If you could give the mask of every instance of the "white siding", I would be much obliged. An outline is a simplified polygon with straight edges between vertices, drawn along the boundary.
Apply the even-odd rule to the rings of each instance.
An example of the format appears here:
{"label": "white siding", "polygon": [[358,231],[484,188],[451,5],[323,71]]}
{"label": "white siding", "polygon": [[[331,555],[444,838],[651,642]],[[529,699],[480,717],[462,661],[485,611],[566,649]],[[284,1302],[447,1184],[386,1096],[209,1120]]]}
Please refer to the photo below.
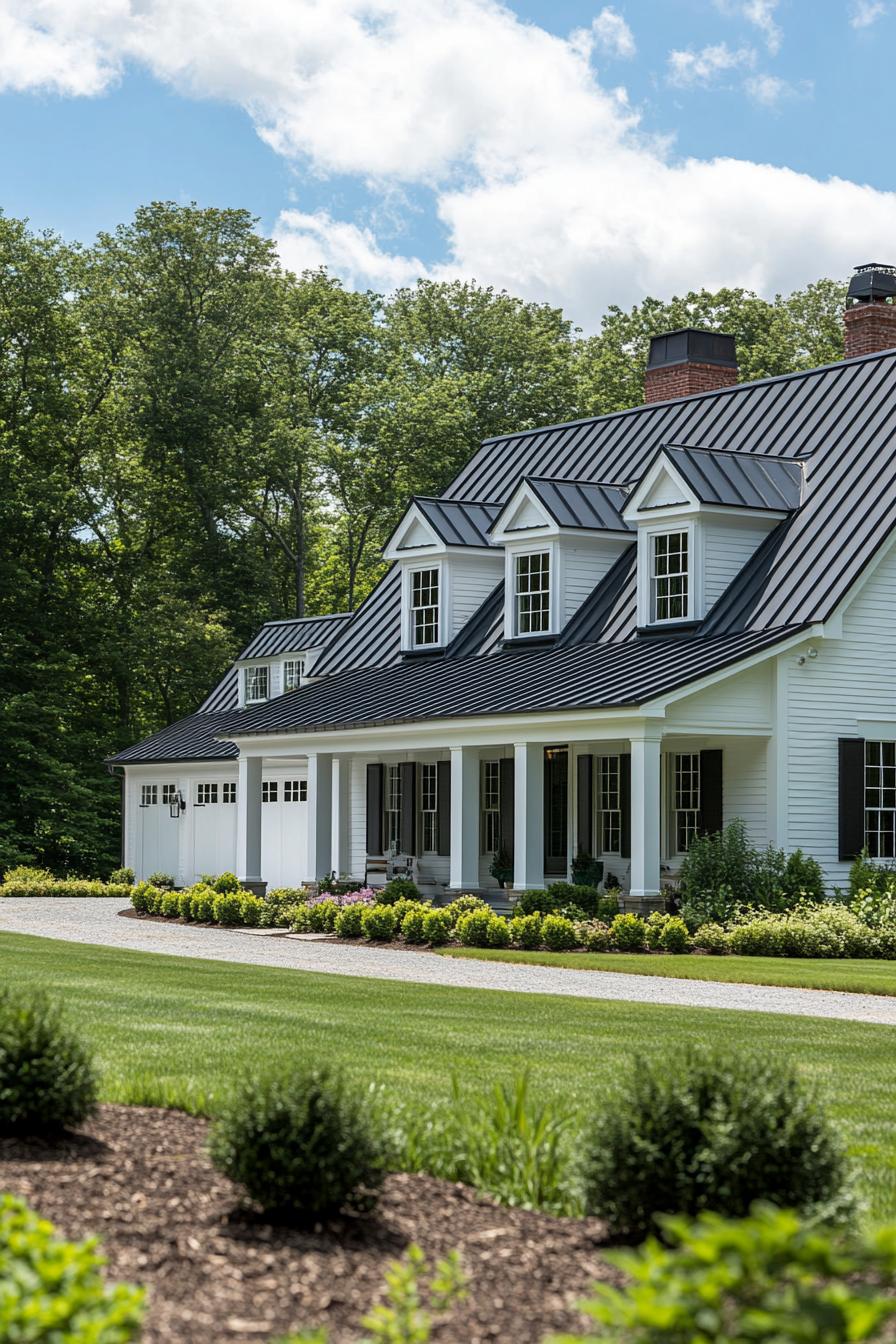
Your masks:
{"label": "white siding", "polygon": [[758,523],[750,525],[739,524],[735,519],[702,524],[703,533],[704,593],[705,610],[708,612],[753,554],[765,537],[771,524]]}
{"label": "white siding", "polygon": [[750,843],[763,849],[769,842],[767,818],[767,748],[765,739],[742,738],[726,741],[723,746],[723,818],[726,825],[736,818],[743,820]]}
{"label": "white siding", "polygon": [[849,866],[838,861],[838,737],[873,737],[876,732],[896,738],[896,679],[893,668],[894,618],[896,611],[896,552],[891,552],[867,581],[844,615],[842,638],[806,642],[804,649],[817,648],[817,657],[798,666],[798,651],[780,658],[782,704],[787,718],[783,771],[787,803],[786,844],[789,849],[800,847],[819,860],[832,884],[844,885]]}
{"label": "white siding", "polygon": [[667,708],[666,723],[676,726],[692,726],[696,729],[710,730],[714,729],[735,731],[739,728],[771,728],[773,721],[773,659],[768,662],[729,677],[713,686],[676,701]]}
{"label": "white siding", "polygon": [[449,581],[450,594],[447,627],[447,640],[452,639],[471,618],[502,578],[504,565],[503,554],[497,553],[493,556],[452,556],[448,559],[446,567],[450,570]]}
{"label": "white siding", "polygon": [[561,628],[566,624],[616,561],[620,552],[617,546],[574,547],[564,542],[561,546]]}

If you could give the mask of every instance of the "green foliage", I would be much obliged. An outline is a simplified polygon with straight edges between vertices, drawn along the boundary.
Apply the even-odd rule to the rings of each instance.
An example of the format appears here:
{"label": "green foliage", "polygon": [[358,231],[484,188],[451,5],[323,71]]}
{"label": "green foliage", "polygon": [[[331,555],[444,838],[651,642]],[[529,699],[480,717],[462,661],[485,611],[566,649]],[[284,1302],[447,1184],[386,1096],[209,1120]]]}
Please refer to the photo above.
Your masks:
{"label": "green foliage", "polygon": [[215,917],[215,894],[212,888],[202,884],[198,884],[190,889],[191,901],[191,916],[192,920],[204,923],[211,923]]}
{"label": "green foliage", "polygon": [[192,920],[193,916],[193,901],[192,892],[188,889],[178,893],[178,913],[180,918],[186,921]]}
{"label": "green foliage", "polygon": [[695,929],[704,922],[727,923],[741,906],[751,906],[781,912],[800,904],[822,902],[825,898],[824,878],[819,864],[798,850],[789,855],[772,847],[760,851],[749,844],[744,823],[736,818],[721,833],[698,837],[693,841],[681,867],[678,880],[682,897],[682,915],[689,927]]}
{"label": "green foliage", "polygon": [[648,950],[657,951],[660,947],[660,938],[669,916],[661,912],[655,911],[649,914],[645,922],[645,940]]}
{"label": "green foliage", "polygon": [[448,942],[452,934],[453,928],[453,921],[448,909],[434,909],[428,912],[424,919],[423,929],[425,942],[433,946],[441,946]]}
{"label": "green foliage", "polygon": [[98,1082],[91,1055],[76,1036],[64,1025],[58,1004],[51,1002],[44,993],[25,994],[7,989],[0,991],[0,1133],[51,1134],[80,1124],[92,1114],[96,1105]]}
{"label": "green foliage", "polygon": [[542,923],[542,941],[546,949],[553,951],[566,951],[575,948],[578,942],[576,926],[572,921],[558,914],[547,914]]}
{"label": "green foliage", "polygon": [[8,877],[0,887],[0,898],[7,897],[43,899],[50,898],[97,898],[112,897],[122,900],[130,899],[132,890],[128,885],[106,883],[96,880],[74,878],[39,880],[34,876],[23,882],[15,881]]}
{"label": "green foliage", "polygon": [[131,892],[131,904],[138,913],[152,913],[156,895],[156,890],[147,882],[143,881],[134,885]]}
{"label": "green foliage", "polygon": [[412,911],[424,912],[432,908],[430,901],[401,898],[392,905],[392,910],[395,916],[397,930],[401,930],[406,915]]}
{"label": "green foliage", "polygon": [[690,951],[691,940],[687,926],[679,917],[654,911],[647,917],[645,930],[647,948],[653,951],[663,951],[676,954]]}
{"label": "green foliage", "polygon": [[225,872],[217,877],[213,882],[214,890],[219,893],[239,894],[243,892],[243,888],[238,878],[232,872]]}
{"label": "green foliage", "polygon": [[18,886],[25,886],[37,884],[43,886],[48,886],[56,880],[53,875],[48,869],[29,865],[20,864],[8,868],[3,877],[3,883]]}
{"label": "green foliage", "polygon": [[215,922],[225,926],[234,926],[239,924],[241,920],[241,897],[234,893],[217,893],[213,899],[213,913]]}
{"label": "green foliage", "polygon": [[181,894],[173,890],[163,890],[162,893],[159,912],[166,918],[180,918],[181,910]]}
{"label": "green foliage", "polygon": [[513,944],[523,949],[536,950],[542,945],[542,916],[536,912],[531,914],[515,915],[510,922],[510,933]]}
{"label": "green foliage", "polygon": [[709,923],[701,926],[692,937],[692,944],[695,950],[700,950],[712,955],[725,955],[730,951],[727,932],[719,924]]}
{"label": "green foliage", "polygon": [[169,890],[175,888],[175,879],[172,875],[159,871],[149,874],[147,881],[152,885],[161,889]]}
{"label": "green foliage", "polygon": [[630,913],[616,915],[610,926],[610,938],[611,944],[616,950],[624,952],[638,952],[644,949],[646,942],[646,925],[644,920],[638,915]]}
{"label": "green foliage", "polygon": [[491,907],[488,901],[471,894],[463,894],[455,899],[448,905],[442,908],[449,918],[452,928],[456,925],[462,915],[476,911],[491,912]]}
{"label": "green foliage", "polygon": [[513,863],[508,849],[503,845],[493,856],[489,866],[489,873],[501,886],[513,880]]}
{"label": "green foliage", "polygon": [[490,908],[469,911],[460,916],[455,927],[455,936],[462,945],[472,947],[486,947],[490,945],[490,928],[494,915]]}
{"label": "green foliage", "polygon": [[143,1318],[144,1290],[124,1284],[106,1286],[102,1273],[104,1259],[98,1254],[96,1240],[72,1244],[57,1237],[53,1225],[34,1214],[23,1201],[9,1194],[0,1194],[0,1338],[13,1344],[123,1344],[138,1339]]}
{"label": "green foliage", "polygon": [[402,877],[394,877],[376,892],[376,900],[378,904],[392,905],[401,900],[420,901],[421,894],[417,886],[410,878]]}
{"label": "green foliage", "polygon": [[572,885],[594,889],[598,887],[603,877],[604,864],[595,858],[580,846],[571,864]]}
{"label": "green foliage", "polygon": [[396,933],[397,921],[394,909],[388,905],[376,905],[363,908],[361,919],[361,928],[364,938],[370,941],[388,941],[393,939]]}
{"label": "green foliage", "polygon": [[620,911],[618,893],[611,890],[598,898],[596,909],[596,918],[608,926]]}
{"label": "green foliage", "polygon": [[589,952],[604,952],[610,949],[611,943],[610,928],[600,920],[590,920],[579,924],[576,931],[578,942]]}
{"label": "green foliage", "polygon": [[504,948],[509,947],[511,940],[510,920],[495,914],[489,923],[487,933],[489,947],[498,948]]}
{"label": "green foliage", "polygon": [[211,1132],[208,1149],[216,1167],[244,1188],[249,1197],[271,1215],[289,1222],[306,1222],[338,1212],[341,1208],[366,1209],[372,1206],[385,1169],[385,1154],[365,1102],[345,1084],[341,1076],[325,1068],[306,1068],[298,1063],[282,1075],[248,1077],[225,1102]]}
{"label": "green foliage", "polygon": [[490,1090],[478,1093],[463,1092],[456,1074],[452,1078],[451,1104],[441,1100],[424,1110],[400,1111],[392,1117],[399,1164],[403,1170],[420,1171],[452,1181],[459,1181],[490,1193],[504,1204],[565,1214],[580,1213],[581,1206],[573,1158],[574,1126],[571,1114],[549,1102],[536,1103],[531,1097],[528,1074],[520,1074],[514,1080],[495,1084]]}
{"label": "green foliage", "polygon": [[733,924],[728,933],[728,942],[731,952],[739,955],[826,958],[896,958],[896,926],[884,925],[876,928],[865,923],[849,908],[834,903],[820,906],[803,905],[784,915],[767,912],[749,913]]}
{"label": "green foliage", "polygon": [[307,905],[307,926],[309,932],[333,932],[336,918],[340,908],[334,900],[324,900],[317,903]]}
{"label": "green foliage", "polygon": [[432,1273],[420,1248],[412,1242],[402,1260],[393,1261],[386,1272],[386,1300],[375,1305],[361,1322],[369,1332],[370,1344],[427,1344],[431,1337],[434,1314],[442,1315],[467,1297],[466,1282],[458,1252],[453,1251],[437,1263]]}
{"label": "green foliage", "polygon": [[431,907],[421,904],[415,904],[405,914],[401,922],[400,930],[403,938],[408,942],[414,944],[420,944],[425,942],[425,921]]}
{"label": "green foliage", "polygon": [[342,908],[335,917],[334,930],[337,936],[341,938],[360,938],[364,930],[363,917],[368,908],[358,904]]}
{"label": "green foliage", "polygon": [[240,923],[243,927],[254,928],[261,927],[263,918],[267,909],[265,901],[251,892],[244,892],[239,896],[240,908]]}
{"label": "green foliage", "polygon": [[892,897],[896,891],[896,867],[889,864],[871,860],[866,849],[853,862],[849,871],[849,894],[853,899],[865,893],[872,893],[886,897]]}
{"label": "green foliage", "polygon": [[583,915],[596,915],[601,895],[595,887],[582,886],[566,882],[555,882],[543,889],[525,889],[520,893],[516,907],[517,912],[521,914],[537,913],[548,914],[557,912],[566,907],[574,906],[583,912]]}
{"label": "green foliage", "polygon": [[552,1344],[596,1344],[600,1341],[634,1344],[844,1344],[891,1337],[887,1324],[896,1312],[896,1228],[883,1228],[866,1240],[838,1234],[787,1211],[757,1204],[748,1218],[732,1221],[708,1211],[692,1222],[683,1215],[662,1218],[663,1241],[652,1238],[637,1250],[606,1257],[628,1277],[624,1288],[597,1285],[594,1298],[582,1307],[598,1325],[598,1334],[556,1337]]}
{"label": "green foliage", "polygon": [[847,1170],[843,1151],[814,1091],[804,1085],[791,1065],[754,1055],[725,1053],[689,1046],[662,1063],[638,1060],[615,1094],[595,1115],[583,1146],[587,1210],[606,1219],[614,1235],[639,1236],[648,1233],[657,1214],[679,1212],[693,1215],[707,1209],[731,1216],[743,1216],[757,1198],[801,1210],[830,1212],[845,1207]]}
{"label": "green foliage", "polygon": [[118,885],[133,885],[135,881],[135,873],[132,867],[120,867],[111,873],[109,879],[110,883]]}

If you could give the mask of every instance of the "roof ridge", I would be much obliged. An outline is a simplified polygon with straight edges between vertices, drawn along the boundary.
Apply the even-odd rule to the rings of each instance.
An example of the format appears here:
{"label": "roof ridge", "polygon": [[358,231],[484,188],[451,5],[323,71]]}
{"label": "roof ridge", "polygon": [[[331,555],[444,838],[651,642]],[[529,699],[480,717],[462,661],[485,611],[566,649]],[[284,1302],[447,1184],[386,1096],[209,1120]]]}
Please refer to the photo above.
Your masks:
{"label": "roof ridge", "polygon": [[345,612],[329,613],[323,615],[281,618],[273,618],[262,623],[262,629],[275,625],[315,622],[336,619],[343,619],[354,614],[350,611]]}
{"label": "roof ridge", "polygon": [[786,457],[769,453],[744,451],[739,449],[714,448],[697,445],[668,441],[662,443],[659,448],[660,452],[667,449],[676,449],[693,453],[702,453],[723,456],[727,458],[735,458],[758,463],[776,462],[782,465],[788,466],[793,465],[802,471],[805,463],[814,456],[816,452],[800,457]]}

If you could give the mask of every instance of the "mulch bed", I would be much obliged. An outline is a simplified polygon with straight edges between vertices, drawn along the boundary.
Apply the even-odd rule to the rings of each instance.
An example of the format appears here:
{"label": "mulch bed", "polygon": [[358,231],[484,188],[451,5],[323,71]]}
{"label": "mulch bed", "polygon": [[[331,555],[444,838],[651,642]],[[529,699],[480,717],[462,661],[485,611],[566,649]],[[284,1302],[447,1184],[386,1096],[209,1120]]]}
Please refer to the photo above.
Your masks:
{"label": "mulch bed", "polygon": [[466,1187],[422,1176],[398,1174],[388,1177],[376,1212],[366,1217],[342,1217],[304,1231],[272,1226],[240,1203],[238,1188],[214,1170],[204,1151],[207,1122],[177,1112],[108,1105],[81,1131],[53,1144],[32,1140],[0,1139],[0,1188],[23,1197],[67,1238],[101,1237],[110,1278],[147,1285],[150,1303],[143,1344],[208,1344],[210,1340],[264,1341],[290,1330],[326,1323],[332,1344],[354,1344],[361,1334],[359,1320],[381,1293],[385,1267],[415,1240],[431,1261],[458,1248],[470,1283],[470,1297],[435,1326],[432,1340],[460,1344],[537,1344],[548,1332],[584,1328],[585,1321],[574,1306],[595,1280],[618,1282],[619,1275],[600,1259],[601,1223],[503,1208]]}

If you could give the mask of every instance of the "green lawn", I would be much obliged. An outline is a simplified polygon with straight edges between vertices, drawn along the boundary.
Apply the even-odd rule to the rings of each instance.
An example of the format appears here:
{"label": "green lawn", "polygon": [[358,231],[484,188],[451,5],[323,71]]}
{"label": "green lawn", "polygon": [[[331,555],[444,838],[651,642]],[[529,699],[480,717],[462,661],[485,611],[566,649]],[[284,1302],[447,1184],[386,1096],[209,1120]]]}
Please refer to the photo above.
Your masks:
{"label": "green lawn", "polygon": [[412,985],[111,950],[22,935],[0,934],[0,984],[41,986],[64,999],[69,1016],[95,1046],[103,1070],[105,1099],[179,1104],[193,1110],[211,1110],[231,1079],[243,1068],[298,1059],[327,1060],[343,1066],[359,1081],[381,1082],[412,1103],[447,1095],[455,1070],[465,1086],[485,1086],[528,1067],[534,1095],[550,1095],[577,1109],[608,1087],[635,1054],[662,1055],[683,1040],[699,1040],[788,1056],[820,1087],[859,1164],[874,1217],[896,1219],[896,1104],[894,1034],[891,1028],[814,1019]]}
{"label": "green lawn", "polygon": [[890,995],[896,995],[896,961],[849,959],[814,960],[794,958],[644,954],[527,951],[452,947],[440,949],[440,955],[487,960],[522,962],[564,968],[752,984],[774,985]]}

